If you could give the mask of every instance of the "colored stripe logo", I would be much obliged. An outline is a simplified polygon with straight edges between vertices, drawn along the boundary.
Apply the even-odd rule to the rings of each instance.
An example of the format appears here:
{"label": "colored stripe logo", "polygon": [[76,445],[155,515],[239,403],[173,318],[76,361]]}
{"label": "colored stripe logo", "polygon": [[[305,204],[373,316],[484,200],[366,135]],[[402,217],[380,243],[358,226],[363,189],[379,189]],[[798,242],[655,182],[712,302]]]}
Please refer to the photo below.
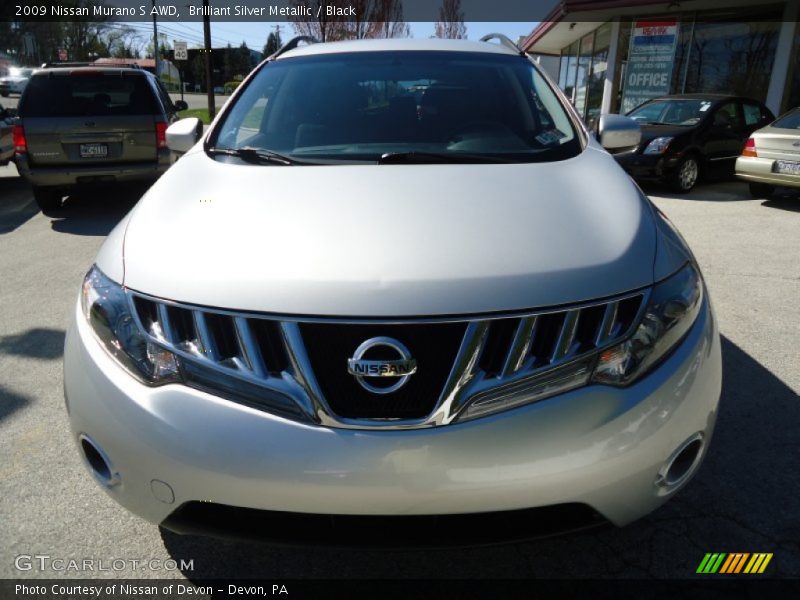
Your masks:
{"label": "colored stripe logo", "polygon": [[773,553],[706,553],[696,571],[699,574],[762,574],[773,557]]}

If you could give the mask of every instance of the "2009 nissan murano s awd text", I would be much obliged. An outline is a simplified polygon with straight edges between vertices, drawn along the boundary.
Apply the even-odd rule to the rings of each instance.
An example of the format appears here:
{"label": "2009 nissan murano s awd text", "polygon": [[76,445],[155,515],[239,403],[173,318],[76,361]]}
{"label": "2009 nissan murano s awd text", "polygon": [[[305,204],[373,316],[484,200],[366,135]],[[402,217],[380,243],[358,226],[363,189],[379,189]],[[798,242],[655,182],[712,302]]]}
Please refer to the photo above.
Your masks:
{"label": "2009 nissan murano s awd text", "polygon": [[622,526],[655,509],[693,477],[710,444],[721,390],[720,338],[701,272],[681,236],[603,149],[637,145],[639,126],[622,116],[602,116],[597,142],[559,91],[508,39],[498,41],[388,40],[299,45],[297,40],[263,63],[246,79],[204,136],[194,118],[178,121],[166,131],[169,147],[183,154],[111,233],[84,281],[65,351],[65,393],[74,436],[90,471],[110,496],[135,514],[179,533],[254,535],[285,541],[369,543],[371,533],[382,543],[468,543],[520,538],[607,522]]}

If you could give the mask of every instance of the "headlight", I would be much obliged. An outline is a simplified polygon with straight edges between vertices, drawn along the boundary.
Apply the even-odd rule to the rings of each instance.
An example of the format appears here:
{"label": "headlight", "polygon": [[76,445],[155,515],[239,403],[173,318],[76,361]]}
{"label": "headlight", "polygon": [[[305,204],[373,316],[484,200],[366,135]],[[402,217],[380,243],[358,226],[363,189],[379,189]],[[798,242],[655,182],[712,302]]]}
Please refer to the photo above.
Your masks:
{"label": "headlight", "polygon": [[625,387],[648,373],[651,369],[668,356],[671,350],[676,347],[690,329],[699,314],[703,295],[703,282],[693,264],[689,263],[675,274],[654,286],[643,316],[633,335],[627,340],[602,352],[593,376],[593,382]]}
{"label": "headlight", "polygon": [[175,355],[150,341],[141,331],[131,311],[129,302],[121,286],[107,278],[99,269],[93,266],[84,280],[81,295],[81,304],[83,313],[98,339],[108,351],[124,368],[141,381],[150,385],[158,385],[181,381],[178,362]]}
{"label": "headlight", "polygon": [[644,154],[663,154],[667,149],[674,137],[659,137],[651,140],[644,150]]}

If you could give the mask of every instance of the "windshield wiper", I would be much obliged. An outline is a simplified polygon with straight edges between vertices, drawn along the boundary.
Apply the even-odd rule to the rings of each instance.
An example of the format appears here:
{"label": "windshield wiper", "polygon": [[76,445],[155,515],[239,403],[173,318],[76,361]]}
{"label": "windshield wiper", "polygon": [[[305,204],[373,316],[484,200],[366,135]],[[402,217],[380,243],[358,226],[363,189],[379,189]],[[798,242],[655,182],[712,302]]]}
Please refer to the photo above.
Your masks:
{"label": "windshield wiper", "polygon": [[212,155],[222,155],[238,157],[247,162],[255,164],[274,164],[286,166],[301,164],[308,164],[269,150],[247,146],[235,149],[231,148],[215,147],[208,148],[208,153]]}
{"label": "windshield wiper", "polygon": [[410,151],[406,152],[396,152],[384,153],[377,161],[378,164],[418,164],[441,163],[506,163],[513,162],[506,158],[488,155],[462,153],[458,152],[444,153]]}

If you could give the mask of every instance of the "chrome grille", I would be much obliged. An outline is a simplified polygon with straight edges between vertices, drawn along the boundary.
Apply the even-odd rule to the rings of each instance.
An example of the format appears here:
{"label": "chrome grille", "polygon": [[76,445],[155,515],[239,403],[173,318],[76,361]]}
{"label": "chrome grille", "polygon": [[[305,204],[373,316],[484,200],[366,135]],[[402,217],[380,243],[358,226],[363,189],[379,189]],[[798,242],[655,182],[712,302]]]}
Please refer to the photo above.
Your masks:
{"label": "chrome grille", "polygon": [[[588,378],[596,355],[603,349],[620,342],[631,333],[645,304],[646,292],[639,292],[602,302],[536,312],[510,317],[395,320],[283,319],[254,314],[183,305],[129,292],[139,326],[154,342],[179,356],[189,385],[292,418],[307,420],[332,427],[368,428],[373,427],[413,428],[448,424],[457,418],[467,405],[487,402],[539,385],[558,394],[560,377],[569,369],[585,369]],[[416,331],[428,324],[433,331],[445,323],[464,325],[458,350],[442,389],[415,390],[415,394],[425,394],[423,402],[434,409],[420,418],[398,418],[399,412],[382,415],[372,409],[367,416],[354,417],[359,411],[346,405],[348,397],[325,398],[306,347],[308,323],[361,328],[368,324],[370,331],[391,328],[393,336],[402,342],[404,326]],[[275,397],[284,401],[276,409]],[[314,354],[319,358],[320,350],[315,347]],[[329,385],[325,391],[335,393]]]}

